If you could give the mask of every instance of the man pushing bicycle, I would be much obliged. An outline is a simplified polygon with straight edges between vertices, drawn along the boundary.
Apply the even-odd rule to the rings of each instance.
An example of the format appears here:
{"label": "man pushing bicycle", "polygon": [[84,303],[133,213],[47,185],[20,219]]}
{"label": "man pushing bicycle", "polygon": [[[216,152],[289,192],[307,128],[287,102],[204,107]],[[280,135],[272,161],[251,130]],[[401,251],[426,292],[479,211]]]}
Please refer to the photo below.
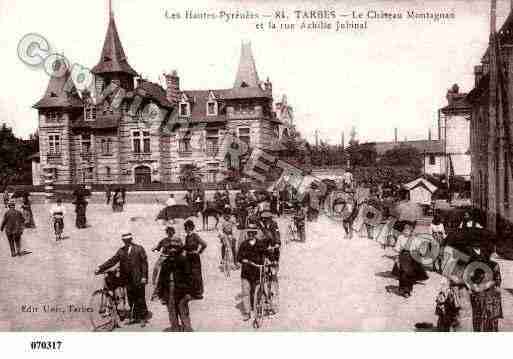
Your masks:
{"label": "man pushing bicycle", "polygon": [[242,307],[244,321],[248,321],[251,317],[251,312],[254,311],[255,293],[257,287],[260,281],[260,270],[259,266],[262,266],[264,262],[264,254],[265,248],[262,241],[258,241],[256,236],[257,232],[257,228],[249,228],[246,230],[247,234],[247,239],[241,244],[238,252],[237,261],[242,264],[241,273]]}

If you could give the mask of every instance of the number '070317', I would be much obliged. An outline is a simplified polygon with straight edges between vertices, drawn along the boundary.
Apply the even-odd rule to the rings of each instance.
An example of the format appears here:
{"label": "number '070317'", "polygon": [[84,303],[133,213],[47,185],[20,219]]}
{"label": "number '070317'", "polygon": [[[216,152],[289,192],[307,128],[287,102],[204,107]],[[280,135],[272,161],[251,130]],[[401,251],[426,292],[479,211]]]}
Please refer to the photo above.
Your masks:
{"label": "number '070317'", "polygon": [[31,350],[60,350],[63,343],[62,341],[31,341],[30,346]]}

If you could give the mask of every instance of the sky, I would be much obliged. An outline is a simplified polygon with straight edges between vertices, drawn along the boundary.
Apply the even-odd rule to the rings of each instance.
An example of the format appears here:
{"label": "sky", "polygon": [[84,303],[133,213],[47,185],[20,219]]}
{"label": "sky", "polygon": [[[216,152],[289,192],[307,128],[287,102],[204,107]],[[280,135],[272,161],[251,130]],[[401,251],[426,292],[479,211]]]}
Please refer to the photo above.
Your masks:
{"label": "sky", "polygon": [[[425,139],[431,127],[436,135],[437,110],[447,104],[445,96],[448,88],[457,82],[464,93],[471,90],[474,82],[473,67],[479,63],[488,41],[490,0],[432,0],[416,1],[368,0],[269,1],[199,0],[195,1],[159,0],[113,0],[113,8],[120,37],[131,66],[145,78],[157,82],[163,72],[178,71],[182,89],[211,89],[232,87],[238,64],[241,41],[250,41],[260,79],[269,78],[273,84],[274,99],[279,101],[284,93],[294,109],[296,125],[305,138],[312,140],[317,129],[320,138],[331,143],[339,143],[343,131],[347,142],[351,128],[355,126],[360,141],[393,141],[394,127],[398,127],[399,139]],[[0,58],[2,82],[0,89],[0,123],[11,125],[17,135],[26,137],[37,129],[37,111],[31,106],[43,96],[48,82],[48,75],[40,68],[30,68],[17,57],[17,47],[21,38],[28,33],[38,33],[48,40],[53,51],[62,53],[72,62],[91,68],[99,61],[108,21],[108,0],[75,1],[71,0],[0,0]],[[289,17],[287,23],[303,21],[294,19],[294,10],[334,10],[339,15],[372,10],[404,14],[407,10],[455,13],[455,18],[436,22],[431,20],[369,20],[367,30],[338,32],[332,31],[284,31],[258,30],[255,24],[263,22],[266,27],[270,18],[249,21],[185,20],[183,16],[186,9],[196,11],[254,12],[262,16],[283,9]],[[502,24],[510,10],[510,0],[498,0],[498,25]],[[170,13],[181,12],[181,20],[166,19],[166,10]]]}

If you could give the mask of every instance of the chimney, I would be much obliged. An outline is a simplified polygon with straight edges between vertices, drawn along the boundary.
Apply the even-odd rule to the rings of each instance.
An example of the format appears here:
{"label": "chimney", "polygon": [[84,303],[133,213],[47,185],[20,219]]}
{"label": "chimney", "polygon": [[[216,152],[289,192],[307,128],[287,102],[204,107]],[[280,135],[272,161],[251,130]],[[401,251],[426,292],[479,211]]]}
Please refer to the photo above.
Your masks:
{"label": "chimney", "polygon": [[170,102],[174,104],[178,103],[179,97],[180,88],[179,83],[179,78],[177,74],[176,70],[173,70],[171,74],[164,74],[164,76],[166,80],[166,97]]}
{"label": "chimney", "polygon": [[397,143],[398,141],[398,132],[397,128],[394,128],[394,142]]}
{"label": "chimney", "polygon": [[459,94],[459,86],[456,84],[455,84],[449,89],[448,89],[446,97],[447,100],[449,105],[451,105],[454,101],[456,99],[460,97]]}
{"label": "chimney", "polygon": [[264,84],[263,82],[263,90],[269,92],[273,93],[272,92],[272,82],[271,84],[270,80],[268,76],[266,80]]}
{"label": "chimney", "polygon": [[431,129],[429,129],[428,132],[428,141],[432,141]]}
{"label": "chimney", "polygon": [[483,76],[483,65],[476,65],[478,66],[474,66],[475,85],[475,87],[477,87],[480,81]]}

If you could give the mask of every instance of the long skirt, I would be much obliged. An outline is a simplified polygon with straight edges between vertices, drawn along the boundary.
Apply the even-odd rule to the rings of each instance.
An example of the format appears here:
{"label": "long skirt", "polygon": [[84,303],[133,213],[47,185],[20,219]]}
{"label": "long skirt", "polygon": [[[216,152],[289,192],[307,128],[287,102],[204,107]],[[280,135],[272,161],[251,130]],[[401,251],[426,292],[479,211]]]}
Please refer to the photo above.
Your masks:
{"label": "long skirt", "polygon": [[471,293],[470,297],[472,308],[472,314],[473,328],[475,332],[496,332],[499,328],[499,319],[503,318],[502,311],[501,295],[499,291],[495,290],[495,288],[492,288],[479,293]]}
{"label": "long skirt", "polygon": [[124,202],[119,199],[115,197],[112,201],[112,206],[113,212],[123,212]]}
{"label": "long skirt", "polygon": [[85,228],[86,228],[87,224],[86,213],[86,207],[82,205],[78,205],[76,209],[76,227],[80,229]]}
{"label": "long skirt", "polygon": [[204,289],[203,282],[202,273],[202,269],[200,255],[195,253],[189,253],[188,256],[191,263],[192,275],[192,291],[193,297],[199,297],[203,296]]}
{"label": "long skirt", "polygon": [[416,281],[423,281],[429,278],[421,263],[417,262],[411,255],[409,251],[402,251],[399,255],[399,289],[410,294]]}
{"label": "long skirt", "polygon": [[22,208],[22,212],[24,219],[24,224],[26,228],[35,228],[35,221],[34,223],[33,213],[30,206],[23,206]]}

